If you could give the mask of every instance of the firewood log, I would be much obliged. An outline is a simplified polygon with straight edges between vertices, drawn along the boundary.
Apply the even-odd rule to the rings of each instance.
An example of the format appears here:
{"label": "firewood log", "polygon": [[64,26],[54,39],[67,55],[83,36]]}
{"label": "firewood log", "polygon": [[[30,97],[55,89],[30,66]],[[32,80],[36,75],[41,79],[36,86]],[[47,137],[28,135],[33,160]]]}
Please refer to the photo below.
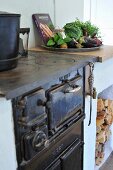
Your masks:
{"label": "firewood log", "polygon": [[107,130],[105,136],[106,134],[106,141],[108,141],[110,137],[111,133],[111,132],[110,128],[108,131]]}
{"label": "firewood log", "polygon": [[97,157],[95,162],[98,167],[101,163],[102,163],[103,159],[104,158]]}
{"label": "firewood log", "polygon": [[103,130],[101,130],[99,134],[96,135],[96,138],[97,142],[102,143],[102,144],[105,143],[106,139],[105,131]]}
{"label": "firewood log", "polygon": [[108,114],[107,114],[105,118],[105,124],[107,125],[111,125],[112,123],[112,115]]}
{"label": "firewood log", "polygon": [[101,129],[105,131],[109,130],[109,125],[103,124],[101,125]]}
{"label": "firewood log", "polygon": [[97,112],[102,112],[100,111],[104,110],[104,104],[102,99],[98,99],[97,104]]}
{"label": "firewood log", "polygon": [[104,107],[108,107],[108,100],[104,99],[106,100],[102,100],[104,101]]}
{"label": "firewood log", "polygon": [[104,110],[102,111],[97,113],[97,117],[101,116],[105,117],[107,113],[106,114],[106,110]]}
{"label": "firewood log", "polygon": [[96,126],[96,132],[97,134],[100,133],[101,129],[102,130],[101,126]]}
{"label": "firewood log", "polygon": [[97,116],[96,121],[96,125],[99,126],[103,124],[104,124],[104,116]]}

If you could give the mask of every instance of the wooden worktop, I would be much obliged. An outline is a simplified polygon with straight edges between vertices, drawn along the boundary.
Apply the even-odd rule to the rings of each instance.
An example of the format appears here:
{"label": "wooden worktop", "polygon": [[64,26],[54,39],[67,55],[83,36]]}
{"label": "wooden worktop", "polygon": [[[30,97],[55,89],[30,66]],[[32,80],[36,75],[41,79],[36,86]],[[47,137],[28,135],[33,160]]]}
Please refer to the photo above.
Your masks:
{"label": "wooden worktop", "polygon": [[[100,47],[100,49],[94,51],[86,52],[68,52],[68,54],[72,54],[72,55],[76,54],[81,55],[95,57],[93,56],[98,57],[98,62],[102,62],[113,57],[113,46],[103,45],[104,46]],[[39,47],[35,47],[35,48],[28,49],[31,51],[38,51],[36,52],[41,51],[51,52],[47,50],[43,48]],[[59,52],[62,53],[66,53],[64,52]],[[55,54],[56,52],[57,51],[54,52]],[[54,51],[50,51],[52,52]]]}

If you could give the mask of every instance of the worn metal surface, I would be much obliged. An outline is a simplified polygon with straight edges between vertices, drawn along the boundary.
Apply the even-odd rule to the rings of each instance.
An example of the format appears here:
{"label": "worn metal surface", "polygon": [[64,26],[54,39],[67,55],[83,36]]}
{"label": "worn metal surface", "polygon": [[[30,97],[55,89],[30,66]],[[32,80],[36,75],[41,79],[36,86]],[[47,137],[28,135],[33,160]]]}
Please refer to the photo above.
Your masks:
{"label": "worn metal surface", "polygon": [[29,54],[28,58],[23,58],[19,59],[19,62],[17,68],[13,69],[8,71],[0,72],[0,95],[6,96],[7,99],[13,98],[23,94],[24,93],[34,89],[40,86],[44,86],[47,83],[54,80],[59,78],[59,77],[75,70],[78,68],[85,66],[88,62],[92,61],[96,61],[98,59],[95,57],[87,57],[75,55],[73,56],[64,54],[60,54],[41,52],[37,52],[39,53],[33,52],[35,53],[29,53]]}

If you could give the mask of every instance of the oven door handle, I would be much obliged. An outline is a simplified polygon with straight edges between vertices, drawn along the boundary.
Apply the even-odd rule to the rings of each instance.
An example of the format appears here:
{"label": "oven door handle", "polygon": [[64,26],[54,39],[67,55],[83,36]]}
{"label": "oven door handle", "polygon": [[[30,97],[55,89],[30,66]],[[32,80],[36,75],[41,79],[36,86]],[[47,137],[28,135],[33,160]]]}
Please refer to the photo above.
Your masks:
{"label": "oven door handle", "polygon": [[64,92],[67,93],[74,93],[79,91],[80,89],[81,91],[81,87],[79,86],[77,86],[73,88],[71,87],[70,89],[70,87],[65,90]]}

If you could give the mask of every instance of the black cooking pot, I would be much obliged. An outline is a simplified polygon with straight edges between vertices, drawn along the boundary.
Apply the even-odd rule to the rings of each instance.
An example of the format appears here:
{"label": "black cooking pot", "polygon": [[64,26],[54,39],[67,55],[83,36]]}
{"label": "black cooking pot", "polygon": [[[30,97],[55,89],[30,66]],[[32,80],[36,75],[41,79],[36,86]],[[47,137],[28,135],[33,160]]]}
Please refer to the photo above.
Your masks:
{"label": "black cooking pot", "polygon": [[18,62],[18,57],[19,41],[20,24],[20,14],[13,14],[0,12],[0,71],[8,70],[16,67]]}

